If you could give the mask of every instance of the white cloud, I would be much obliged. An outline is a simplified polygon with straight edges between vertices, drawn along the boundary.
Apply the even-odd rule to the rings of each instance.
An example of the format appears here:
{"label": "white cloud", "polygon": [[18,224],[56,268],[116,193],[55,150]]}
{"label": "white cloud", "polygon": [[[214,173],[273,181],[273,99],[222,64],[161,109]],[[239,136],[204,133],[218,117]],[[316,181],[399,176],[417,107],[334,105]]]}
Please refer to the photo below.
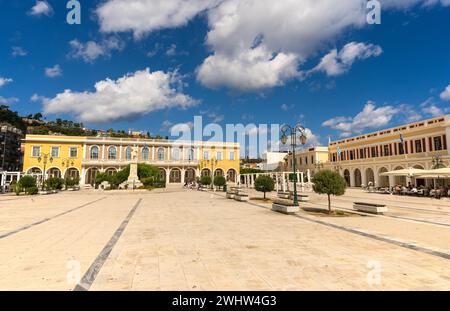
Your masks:
{"label": "white cloud", "polygon": [[44,101],[44,112],[48,114],[71,113],[75,114],[77,118],[84,122],[109,122],[122,119],[131,119],[158,110],[178,107],[179,108],[186,108],[196,105],[198,102],[182,92],[182,83],[180,77],[175,73],[170,72],[166,73],[161,71],[151,72],[147,69],[126,75],[116,80],[107,79],[95,83],[95,92],[75,92],[70,90],[66,90],[62,93],[58,94],[53,98]]}
{"label": "white cloud", "polygon": [[13,80],[13,79],[10,78],[0,77],[0,87],[1,87],[14,81]]}
{"label": "white cloud", "polygon": [[176,136],[176,134],[181,133],[190,133],[194,126],[194,123],[190,121],[191,122],[181,123],[177,124],[170,127],[170,131],[171,135]]}
{"label": "white cloud", "polygon": [[450,111],[450,108],[441,108],[434,102],[434,98],[430,97],[432,98],[429,98],[420,105],[423,113],[430,115],[433,117],[441,116],[445,114]]}
{"label": "white cloud", "polygon": [[40,16],[44,15],[49,16],[53,15],[53,9],[50,4],[46,1],[36,1],[35,5],[32,7],[28,13],[29,15],[36,16]]}
{"label": "white cloud", "polygon": [[26,50],[25,50],[21,47],[17,46],[13,46],[12,49],[11,55],[14,57],[21,56],[26,56],[28,54]]}
{"label": "white cloud", "polygon": [[[173,28],[185,25],[196,16],[203,13],[207,15],[209,28],[206,43],[211,50],[211,55],[206,58],[197,71],[197,79],[208,88],[218,88],[223,87],[240,91],[257,91],[282,85],[291,79],[303,77],[299,67],[309,59],[332,44],[347,30],[366,26],[366,0],[348,0],[339,2],[327,0],[285,0],[281,1],[265,0],[170,0],[162,1],[140,0],[108,0],[99,6],[96,12],[99,17],[100,27],[103,32],[118,32],[131,31],[137,39],[150,32],[165,28]],[[450,0],[385,0],[382,5],[387,9],[405,9],[420,4],[428,6],[438,4],[447,5]],[[348,64],[343,62],[358,58],[349,54],[350,59],[343,55],[338,60],[342,70],[347,70]]]}
{"label": "white cloud", "polygon": [[142,0],[109,0],[100,5],[96,11],[99,18],[101,32],[133,32],[135,38],[139,38],[149,32],[165,28],[173,28],[185,25],[193,18],[200,13],[222,1],[220,0],[166,0],[162,1]]}
{"label": "white cloud", "polygon": [[69,56],[75,59],[81,59],[87,63],[93,63],[97,58],[102,57],[111,57],[111,52],[115,50],[120,51],[124,49],[124,43],[118,39],[114,37],[110,37],[99,42],[90,41],[83,43],[76,39],[69,42],[72,50],[69,54]]}
{"label": "white cloud", "polygon": [[225,116],[223,114],[219,114],[219,113],[210,109],[206,110],[203,110],[199,112],[201,113],[199,114],[207,116],[213,123],[218,123],[224,120]]}
{"label": "white cloud", "polygon": [[314,147],[319,146],[321,145],[320,140],[320,136],[316,134],[313,133],[311,129],[307,128],[306,127],[305,132],[307,138],[306,145],[308,147]]}
{"label": "white cloud", "polygon": [[210,88],[218,88],[224,86],[228,88],[244,91],[251,91],[274,87],[283,85],[286,80],[301,76],[297,70],[297,66],[298,58],[293,54],[288,54],[280,53],[274,55],[263,47],[256,48],[244,51],[235,57],[229,57],[223,54],[219,53],[209,56],[197,70],[197,79],[204,85]]}
{"label": "white cloud", "polygon": [[161,126],[160,131],[169,131],[170,129],[173,125],[174,124],[170,121],[169,120],[165,120],[165,122],[164,120]]}
{"label": "white cloud", "polygon": [[450,85],[440,94],[440,98],[445,101],[450,101]]}
{"label": "white cloud", "polygon": [[60,66],[60,65],[57,64],[52,67],[46,68],[45,69],[45,75],[50,78],[54,78],[57,77],[62,76],[63,71],[62,70]]}
{"label": "white cloud", "polygon": [[322,126],[329,127],[339,131],[341,137],[347,137],[353,134],[359,134],[368,129],[376,129],[388,125],[396,114],[398,114],[401,110],[400,108],[396,108],[392,106],[387,106],[377,107],[374,103],[369,101],[365,106],[362,111],[358,113],[355,117],[336,117],[323,122]]}
{"label": "white cloud", "polygon": [[294,108],[294,105],[291,105],[283,104],[280,106],[281,110],[286,111],[288,111]]}
{"label": "white cloud", "polygon": [[37,94],[33,94],[30,99],[33,102],[44,102],[49,99],[43,96]]}
{"label": "white cloud", "polygon": [[19,101],[19,99],[15,97],[6,98],[2,96],[0,96],[0,104],[3,105],[10,105],[15,103]]}
{"label": "white cloud", "polygon": [[331,50],[328,54],[323,57],[320,62],[311,72],[321,71],[325,72],[329,76],[335,76],[340,75],[347,72],[351,67],[353,63],[357,60],[363,60],[372,57],[376,57],[382,54],[382,48],[377,45],[361,43],[352,42],[345,45],[339,52],[335,49]]}

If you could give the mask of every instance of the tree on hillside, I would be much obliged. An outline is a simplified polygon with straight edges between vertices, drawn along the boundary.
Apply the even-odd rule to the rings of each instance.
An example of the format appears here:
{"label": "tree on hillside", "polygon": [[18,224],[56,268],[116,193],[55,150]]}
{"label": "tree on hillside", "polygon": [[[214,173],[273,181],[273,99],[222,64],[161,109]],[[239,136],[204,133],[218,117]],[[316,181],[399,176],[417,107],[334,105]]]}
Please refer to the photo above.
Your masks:
{"label": "tree on hillside", "polygon": [[337,172],[329,170],[323,170],[316,173],[314,177],[314,184],[313,189],[316,193],[321,194],[326,194],[328,197],[328,209],[331,214],[331,195],[340,196],[344,195],[346,190],[347,184],[344,178]]}

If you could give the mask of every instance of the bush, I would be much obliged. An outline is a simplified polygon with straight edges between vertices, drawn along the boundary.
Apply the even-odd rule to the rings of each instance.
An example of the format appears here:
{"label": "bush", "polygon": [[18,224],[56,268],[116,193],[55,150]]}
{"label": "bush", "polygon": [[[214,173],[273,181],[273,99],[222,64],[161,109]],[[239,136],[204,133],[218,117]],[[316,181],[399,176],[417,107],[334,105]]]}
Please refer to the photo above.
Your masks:
{"label": "bush", "polygon": [[79,177],[67,177],[64,179],[64,183],[67,190],[68,187],[73,187],[79,185],[80,179]]}
{"label": "bush", "polygon": [[328,197],[328,209],[331,213],[331,195],[339,196],[344,195],[346,190],[347,184],[345,180],[338,172],[327,170],[323,170],[315,174],[314,179],[314,184],[313,189],[316,193],[321,194],[326,194]]}
{"label": "bush", "polygon": [[50,178],[49,178],[45,181],[45,185],[47,190],[61,190],[64,184],[64,180],[62,178],[52,177]]}
{"label": "bush", "polygon": [[151,165],[145,164],[138,164],[138,175],[140,180],[142,181],[143,179],[150,178],[159,179],[159,169],[156,167]]}
{"label": "bush", "polygon": [[226,185],[226,181],[225,177],[221,176],[215,176],[214,179],[214,185],[220,188]]}
{"label": "bush", "polygon": [[107,173],[99,173],[96,175],[95,182],[96,184],[100,184],[105,181],[109,182],[111,184],[112,179],[112,175],[111,175]]}
{"label": "bush", "polygon": [[18,197],[22,191],[22,189],[20,185],[21,184],[15,183],[13,184],[11,184],[13,190]]}
{"label": "bush", "polygon": [[25,192],[29,195],[37,195],[38,193],[38,188],[35,186],[27,188]]}
{"label": "bush", "polygon": [[266,199],[266,193],[274,190],[274,180],[269,176],[262,175],[255,179],[255,190],[264,193],[264,199]]}
{"label": "bush", "polygon": [[204,186],[206,186],[211,185],[212,181],[212,178],[209,176],[202,176],[200,179],[200,184]]}
{"label": "bush", "polygon": [[166,185],[165,181],[163,181],[156,179],[152,177],[148,177],[148,178],[141,179],[141,181],[147,189],[148,187],[152,188],[165,188],[166,186]]}
{"label": "bush", "polygon": [[36,186],[36,180],[34,177],[30,176],[23,176],[19,181],[18,183],[21,188],[21,189],[25,189]]}

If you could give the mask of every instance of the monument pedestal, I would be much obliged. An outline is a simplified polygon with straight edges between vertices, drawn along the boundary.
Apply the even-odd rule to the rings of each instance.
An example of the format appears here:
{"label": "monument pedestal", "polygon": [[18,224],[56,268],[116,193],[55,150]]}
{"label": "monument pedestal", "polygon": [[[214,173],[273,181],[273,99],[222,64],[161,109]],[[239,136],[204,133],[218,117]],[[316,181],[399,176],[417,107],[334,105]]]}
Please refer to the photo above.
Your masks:
{"label": "monument pedestal", "polygon": [[139,180],[138,173],[138,165],[137,161],[130,163],[130,173],[127,181],[121,184],[120,183],[119,189],[136,189],[144,186],[142,182]]}

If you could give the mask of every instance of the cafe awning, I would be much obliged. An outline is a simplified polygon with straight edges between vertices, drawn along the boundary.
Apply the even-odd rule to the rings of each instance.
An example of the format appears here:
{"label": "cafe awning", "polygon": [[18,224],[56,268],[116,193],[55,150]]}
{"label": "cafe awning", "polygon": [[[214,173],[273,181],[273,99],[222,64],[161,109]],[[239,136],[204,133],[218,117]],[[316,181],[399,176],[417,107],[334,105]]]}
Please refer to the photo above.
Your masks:
{"label": "cafe awning", "polygon": [[408,169],[403,169],[399,170],[391,171],[380,174],[382,176],[405,176],[412,177],[423,174],[427,174],[429,172],[427,171],[422,169],[410,168],[406,168]]}

